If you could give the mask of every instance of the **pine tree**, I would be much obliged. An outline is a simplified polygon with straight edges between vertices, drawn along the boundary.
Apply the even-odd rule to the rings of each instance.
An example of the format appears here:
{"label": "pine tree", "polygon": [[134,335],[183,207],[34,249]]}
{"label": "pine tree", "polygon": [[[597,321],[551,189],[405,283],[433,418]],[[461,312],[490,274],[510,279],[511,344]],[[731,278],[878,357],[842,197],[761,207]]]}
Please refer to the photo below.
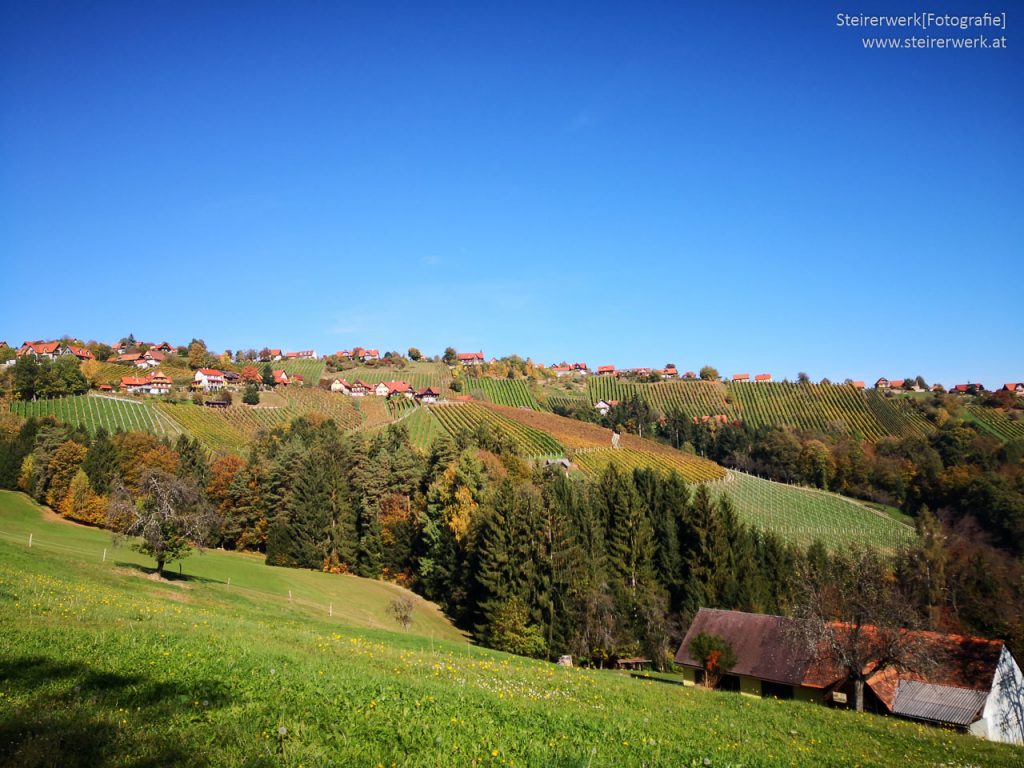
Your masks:
{"label": "pine tree", "polygon": [[119,461],[117,449],[106,430],[101,427],[90,444],[88,453],[82,467],[88,476],[92,488],[99,494],[104,494],[108,493],[119,470]]}

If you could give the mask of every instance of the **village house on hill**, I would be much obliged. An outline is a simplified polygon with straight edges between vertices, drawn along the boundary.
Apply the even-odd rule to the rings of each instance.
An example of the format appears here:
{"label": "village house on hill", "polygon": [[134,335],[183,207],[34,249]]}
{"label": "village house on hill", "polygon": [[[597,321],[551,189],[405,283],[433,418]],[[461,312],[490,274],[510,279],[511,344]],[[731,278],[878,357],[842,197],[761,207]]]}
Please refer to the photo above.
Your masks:
{"label": "village house on hill", "polygon": [[[932,632],[914,632],[915,640],[928,647],[937,663],[926,672],[909,672],[890,667],[868,677],[864,688],[865,710],[962,730],[995,741],[1024,743],[1024,676],[1004,642]],[[700,632],[720,637],[730,644],[738,661],[730,672],[722,677],[717,687],[754,696],[794,699],[845,708],[854,706],[853,685],[846,674],[820,654],[811,654],[794,638],[792,618],[703,608],[699,609],[674,659],[683,668],[685,684],[695,685],[703,682],[702,664],[689,653],[690,644]]]}
{"label": "village house on hill", "polygon": [[66,354],[70,354],[66,347],[59,341],[48,341],[38,340],[36,341],[26,341],[17,352],[17,357],[36,357],[42,359],[46,359],[55,360]]}
{"label": "village house on hill", "polygon": [[194,388],[209,392],[219,391],[224,388],[226,383],[223,372],[215,369],[201,368],[195,372],[193,383]]}
{"label": "village house on hill", "polygon": [[457,360],[464,366],[476,366],[485,364],[485,357],[481,350],[477,352],[463,352],[457,353]]}

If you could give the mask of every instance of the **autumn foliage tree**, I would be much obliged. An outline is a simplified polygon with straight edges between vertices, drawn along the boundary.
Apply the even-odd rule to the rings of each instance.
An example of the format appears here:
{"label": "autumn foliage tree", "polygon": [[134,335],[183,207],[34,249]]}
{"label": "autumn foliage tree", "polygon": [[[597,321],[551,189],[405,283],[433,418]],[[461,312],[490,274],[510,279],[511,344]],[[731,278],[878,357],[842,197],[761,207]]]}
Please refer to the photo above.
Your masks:
{"label": "autumn foliage tree", "polygon": [[691,640],[689,647],[690,654],[701,664],[704,679],[703,683],[706,688],[713,689],[717,686],[722,676],[728,674],[733,668],[737,662],[737,657],[730,643],[720,636],[705,632],[701,632]]}

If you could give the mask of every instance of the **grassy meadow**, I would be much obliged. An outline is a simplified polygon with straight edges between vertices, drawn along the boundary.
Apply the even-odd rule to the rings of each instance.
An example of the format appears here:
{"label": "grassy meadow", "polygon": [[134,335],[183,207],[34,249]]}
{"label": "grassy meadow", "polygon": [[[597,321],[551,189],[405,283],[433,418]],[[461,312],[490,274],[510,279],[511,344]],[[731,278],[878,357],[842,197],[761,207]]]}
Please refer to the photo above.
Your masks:
{"label": "grassy meadow", "polygon": [[184,560],[181,578],[157,582],[138,566],[152,563],[130,549],[112,549],[107,533],[58,520],[19,494],[0,492],[0,764],[24,766],[322,766],[631,766],[764,766],[1019,765],[1021,750],[910,723],[801,704],[685,689],[605,671],[572,670],[472,647],[428,604],[417,600],[411,627],[401,630],[385,610],[398,587],[350,577],[268,568],[256,557],[210,552]]}

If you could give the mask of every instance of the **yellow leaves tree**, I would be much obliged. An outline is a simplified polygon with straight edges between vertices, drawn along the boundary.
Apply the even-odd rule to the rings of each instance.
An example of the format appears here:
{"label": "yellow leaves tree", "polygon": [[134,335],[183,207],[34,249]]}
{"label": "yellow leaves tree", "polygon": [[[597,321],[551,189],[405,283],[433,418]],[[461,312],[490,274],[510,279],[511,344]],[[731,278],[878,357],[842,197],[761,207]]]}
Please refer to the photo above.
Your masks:
{"label": "yellow leaves tree", "polygon": [[59,505],[59,511],[64,517],[81,522],[98,525],[102,523],[106,514],[107,500],[94,492],[87,476],[83,470],[79,469],[74,475],[67,493]]}
{"label": "yellow leaves tree", "polygon": [[68,492],[76,473],[79,471],[87,453],[87,449],[78,443],[68,440],[58,446],[50,460],[49,464],[50,482],[46,495],[46,503],[54,509],[58,509]]}

